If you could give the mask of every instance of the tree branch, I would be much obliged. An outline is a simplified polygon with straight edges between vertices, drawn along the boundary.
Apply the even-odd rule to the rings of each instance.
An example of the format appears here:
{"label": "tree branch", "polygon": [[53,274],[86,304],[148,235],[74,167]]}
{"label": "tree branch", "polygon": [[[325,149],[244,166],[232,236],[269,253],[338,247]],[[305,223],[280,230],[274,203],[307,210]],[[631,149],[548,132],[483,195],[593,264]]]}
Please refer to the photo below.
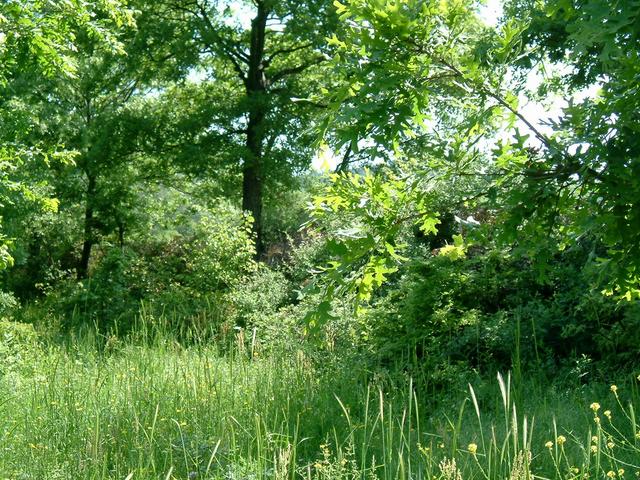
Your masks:
{"label": "tree branch", "polygon": [[351,143],[349,143],[341,161],[339,165],[336,167],[335,172],[338,173],[344,172],[349,164],[352,151],[352,148]]}
{"label": "tree branch", "polygon": [[[197,10],[195,11],[189,8],[173,4],[174,9],[182,11],[199,18],[204,22],[206,29],[206,35],[202,35],[204,41],[209,49],[214,53],[220,53],[232,63],[241,80],[246,81],[246,75],[240,63],[249,64],[249,57],[217,33],[219,29],[212,22],[204,5],[199,2],[194,2],[194,5]],[[207,37],[213,39],[213,41],[208,41]]]}
{"label": "tree branch", "polygon": [[312,43],[308,43],[300,45],[294,47],[277,49],[267,57],[265,62],[268,66],[276,56],[284,54],[294,53],[294,52],[308,48],[312,46]]}
{"label": "tree branch", "polygon": [[[247,85],[247,75],[238,61],[233,55],[228,55],[222,52],[231,63],[238,76],[245,86]],[[220,52],[220,50],[211,45],[207,47],[209,52],[215,54]]]}
{"label": "tree branch", "polygon": [[271,83],[274,83],[284,78],[289,75],[297,74],[302,72],[313,65],[317,65],[325,61],[325,56],[318,56],[316,58],[297,66],[283,69],[271,76]]}
{"label": "tree branch", "polygon": [[[472,87],[476,87],[481,92],[497,101],[502,106],[508,110],[524,123],[547,148],[552,151],[557,151],[559,150],[548,137],[543,134],[516,109],[511,106],[501,95],[490,90],[482,84],[478,84],[472,83]],[[441,63],[455,73],[458,77],[462,79],[465,84],[469,84],[463,73],[454,65],[442,59],[437,59]]]}

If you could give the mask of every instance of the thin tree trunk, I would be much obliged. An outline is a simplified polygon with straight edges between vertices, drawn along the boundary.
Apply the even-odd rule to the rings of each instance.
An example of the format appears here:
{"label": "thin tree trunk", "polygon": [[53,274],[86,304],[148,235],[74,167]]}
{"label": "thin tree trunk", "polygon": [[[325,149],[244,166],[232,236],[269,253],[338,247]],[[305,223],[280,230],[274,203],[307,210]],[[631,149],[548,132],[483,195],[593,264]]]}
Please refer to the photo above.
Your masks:
{"label": "thin tree trunk", "polygon": [[81,256],[77,268],[77,279],[80,280],[87,278],[92,247],[94,242],[93,235],[93,215],[94,217],[93,201],[96,185],[96,181],[95,176],[88,175],[88,183],[86,195],[83,241],[83,247]]}

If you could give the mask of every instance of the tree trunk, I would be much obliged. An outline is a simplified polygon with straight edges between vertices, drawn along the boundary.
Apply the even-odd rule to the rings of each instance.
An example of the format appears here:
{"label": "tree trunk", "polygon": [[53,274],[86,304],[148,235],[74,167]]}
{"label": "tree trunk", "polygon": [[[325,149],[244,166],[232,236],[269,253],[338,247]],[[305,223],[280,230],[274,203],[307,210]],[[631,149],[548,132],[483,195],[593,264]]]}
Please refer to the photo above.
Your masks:
{"label": "tree trunk", "polygon": [[86,198],[84,224],[83,245],[82,253],[77,268],[77,279],[80,280],[87,278],[88,270],[92,247],[94,242],[93,235],[93,219],[94,211],[93,207],[96,184],[96,177],[88,174],[88,182]]}
{"label": "tree trunk", "polygon": [[268,108],[266,95],[267,83],[264,70],[265,50],[266,24],[269,12],[264,2],[259,2],[256,17],[252,20],[251,33],[251,41],[249,59],[249,66],[245,83],[249,106],[246,139],[246,152],[243,168],[243,209],[251,213],[254,220],[253,228],[256,242],[256,252],[259,257],[264,251],[262,232],[263,178],[263,143],[265,131],[265,119]]}

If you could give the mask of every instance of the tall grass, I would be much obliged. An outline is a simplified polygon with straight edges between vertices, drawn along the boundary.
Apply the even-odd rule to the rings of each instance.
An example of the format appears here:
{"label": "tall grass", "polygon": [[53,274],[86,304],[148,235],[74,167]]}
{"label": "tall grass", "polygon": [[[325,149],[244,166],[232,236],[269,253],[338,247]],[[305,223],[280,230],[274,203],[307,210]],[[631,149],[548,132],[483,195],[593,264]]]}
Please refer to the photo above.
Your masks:
{"label": "tall grass", "polygon": [[484,383],[480,378],[464,392],[453,388],[440,394],[454,396],[458,411],[445,411],[439,398],[428,398],[411,379],[403,384],[379,377],[375,380],[356,364],[313,357],[302,350],[286,355],[274,353],[261,358],[248,340],[223,355],[212,346],[182,347],[168,338],[147,332],[146,341],[121,344],[112,340],[101,354],[90,337],[76,341],[67,349],[53,349],[32,360],[29,370],[10,370],[0,380],[0,478],[23,479],[361,479],[532,479],[631,478],[640,468],[640,442],[635,413],[639,399],[637,379],[627,379],[612,390],[603,385],[563,390],[550,387],[541,395],[541,386],[519,379],[516,390],[509,373]]}

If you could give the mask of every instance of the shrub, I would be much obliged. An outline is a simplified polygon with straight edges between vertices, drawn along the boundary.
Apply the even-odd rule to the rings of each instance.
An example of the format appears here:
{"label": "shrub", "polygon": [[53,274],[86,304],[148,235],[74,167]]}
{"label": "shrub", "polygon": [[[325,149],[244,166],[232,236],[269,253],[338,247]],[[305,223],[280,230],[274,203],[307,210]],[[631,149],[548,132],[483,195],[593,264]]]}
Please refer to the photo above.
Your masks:
{"label": "shrub", "polygon": [[38,337],[32,325],[5,320],[0,320],[0,376],[3,376],[13,371],[19,370],[23,372],[35,366],[34,358],[39,356],[40,352],[38,340]]}
{"label": "shrub", "polygon": [[505,370],[513,368],[538,367],[549,374],[556,373],[558,367],[569,367],[584,358],[616,365],[637,357],[639,340],[640,303],[636,301],[621,304],[593,289],[594,280],[589,265],[589,249],[578,244],[574,249],[556,257],[549,263],[545,277],[526,260],[492,250],[478,251],[463,259],[454,260],[441,256],[426,255],[415,260],[404,272],[395,286],[380,296],[366,318],[370,341],[379,356],[390,361],[411,354],[419,361],[422,370],[430,373],[448,368],[452,365],[464,365],[483,370]]}
{"label": "shrub", "polygon": [[209,328],[201,319],[212,317],[207,312],[224,310],[225,295],[237,288],[253,276],[257,270],[250,226],[240,211],[230,206],[222,205],[213,209],[193,208],[186,212],[174,212],[173,224],[150,225],[151,235],[136,236],[124,247],[107,246],[96,252],[94,266],[90,277],[80,282],[70,279],[59,283],[40,304],[39,310],[46,312],[50,322],[59,317],[63,331],[94,325],[102,332],[116,332],[123,334],[131,330],[140,314],[141,303],[145,304],[145,315],[170,319],[171,327],[181,332],[196,328]]}

